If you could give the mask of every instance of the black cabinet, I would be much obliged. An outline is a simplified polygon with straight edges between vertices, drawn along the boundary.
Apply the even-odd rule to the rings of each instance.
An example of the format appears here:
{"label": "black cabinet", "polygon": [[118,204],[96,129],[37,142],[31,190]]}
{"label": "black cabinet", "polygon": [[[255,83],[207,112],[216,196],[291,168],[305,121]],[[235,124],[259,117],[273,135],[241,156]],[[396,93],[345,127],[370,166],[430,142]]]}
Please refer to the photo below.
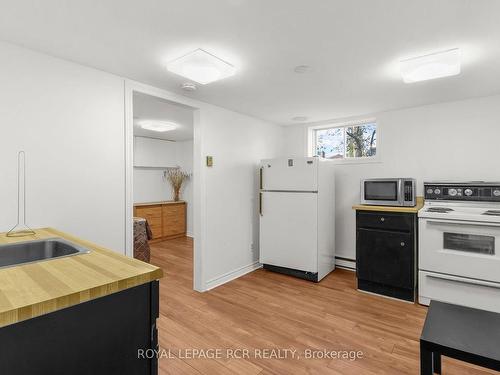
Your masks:
{"label": "black cabinet", "polygon": [[158,373],[157,360],[146,355],[142,359],[139,350],[158,349],[158,339],[156,321],[158,314],[159,283],[155,281],[125,290],[44,315],[0,328],[0,374],[47,375],[69,374],[78,375],[149,375]]}
{"label": "black cabinet", "polygon": [[416,264],[417,218],[415,213],[390,213],[374,211],[357,211],[356,256],[357,267],[358,289],[410,301],[414,301],[416,282]]}

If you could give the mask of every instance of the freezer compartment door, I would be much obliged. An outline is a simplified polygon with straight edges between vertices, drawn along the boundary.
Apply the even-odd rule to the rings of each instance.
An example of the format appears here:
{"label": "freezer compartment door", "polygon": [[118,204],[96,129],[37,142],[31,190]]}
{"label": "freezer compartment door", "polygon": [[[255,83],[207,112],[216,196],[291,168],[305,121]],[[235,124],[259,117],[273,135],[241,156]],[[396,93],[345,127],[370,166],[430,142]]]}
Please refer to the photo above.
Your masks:
{"label": "freezer compartment door", "polygon": [[263,160],[261,164],[261,189],[265,190],[286,191],[318,191],[318,158],[283,158],[277,159]]}
{"label": "freezer compartment door", "polygon": [[260,262],[262,263],[310,272],[318,272],[317,229],[317,193],[269,192],[263,192],[261,196],[260,241]]}

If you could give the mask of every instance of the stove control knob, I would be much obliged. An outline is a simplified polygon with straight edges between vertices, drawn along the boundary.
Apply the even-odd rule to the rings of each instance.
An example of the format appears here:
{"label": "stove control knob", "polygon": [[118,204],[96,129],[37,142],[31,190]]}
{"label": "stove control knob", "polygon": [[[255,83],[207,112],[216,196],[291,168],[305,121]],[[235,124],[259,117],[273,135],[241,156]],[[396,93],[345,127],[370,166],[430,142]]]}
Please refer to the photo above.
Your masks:
{"label": "stove control knob", "polygon": [[493,195],[496,197],[500,197],[500,189],[497,189],[493,191]]}
{"label": "stove control knob", "polygon": [[434,190],[432,188],[428,188],[427,190],[427,194],[432,194]]}
{"label": "stove control knob", "polygon": [[466,189],[465,188],[464,194],[467,196],[471,196],[473,193],[472,189],[468,189],[470,188]]}
{"label": "stove control knob", "polygon": [[448,190],[448,194],[453,197],[454,196],[456,196],[458,192],[457,191],[456,189],[452,188]]}
{"label": "stove control knob", "polygon": [[435,194],[438,195],[442,192],[441,191],[439,188],[436,188],[434,191]]}

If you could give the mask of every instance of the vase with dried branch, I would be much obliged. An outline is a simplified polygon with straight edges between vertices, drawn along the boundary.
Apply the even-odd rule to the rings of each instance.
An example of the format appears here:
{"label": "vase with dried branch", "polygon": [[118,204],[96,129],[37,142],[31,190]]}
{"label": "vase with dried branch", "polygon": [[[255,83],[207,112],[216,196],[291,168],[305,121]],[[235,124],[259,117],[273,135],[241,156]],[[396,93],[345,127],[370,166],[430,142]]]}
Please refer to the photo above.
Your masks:
{"label": "vase with dried branch", "polygon": [[166,179],[168,180],[172,188],[174,195],[174,201],[180,201],[180,191],[184,182],[190,178],[190,174],[181,170],[180,168],[171,168],[166,171],[165,174]]}

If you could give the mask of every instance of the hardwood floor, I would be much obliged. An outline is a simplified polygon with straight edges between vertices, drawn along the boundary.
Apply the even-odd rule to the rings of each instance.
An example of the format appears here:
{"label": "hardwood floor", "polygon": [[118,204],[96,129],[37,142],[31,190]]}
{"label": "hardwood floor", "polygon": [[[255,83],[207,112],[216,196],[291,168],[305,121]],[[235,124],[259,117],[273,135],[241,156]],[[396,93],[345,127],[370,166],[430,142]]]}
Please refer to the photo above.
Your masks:
{"label": "hardwood floor", "polygon": [[[192,291],[192,241],[188,237],[152,244],[152,263],[164,268],[166,275],[160,282],[160,317],[158,321],[160,345],[170,357],[159,358],[160,374],[369,374],[419,374],[419,348],[418,341],[426,312],[425,307],[366,294],[356,291],[354,273],[338,269],[317,284],[263,270],[258,270],[206,293]],[[354,360],[344,359],[306,359],[303,354],[306,349],[336,351],[362,351],[362,358]],[[494,374],[495,373],[443,357],[443,374],[464,375]],[[294,349],[301,358],[265,359],[262,349]],[[206,350],[202,354],[208,355],[208,349],[220,349],[220,359],[193,358],[192,349]],[[227,358],[226,349],[248,349],[248,358]]]}

